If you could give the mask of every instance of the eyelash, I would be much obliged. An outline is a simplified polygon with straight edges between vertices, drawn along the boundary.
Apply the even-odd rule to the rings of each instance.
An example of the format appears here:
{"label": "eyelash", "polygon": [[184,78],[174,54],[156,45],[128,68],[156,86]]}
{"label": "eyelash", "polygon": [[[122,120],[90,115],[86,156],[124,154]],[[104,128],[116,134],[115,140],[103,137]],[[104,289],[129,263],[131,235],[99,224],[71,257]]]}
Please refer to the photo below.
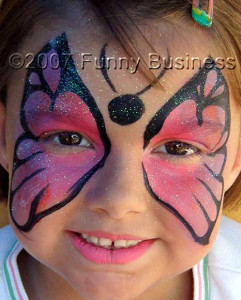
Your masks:
{"label": "eyelash", "polygon": [[[172,148],[176,147],[177,150],[181,148],[181,146],[183,146],[187,148],[190,148],[186,151],[190,151],[190,149],[194,151],[193,153],[187,153],[187,156],[188,155],[192,155],[194,153],[200,153],[201,151],[200,149],[190,144],[186,143],[182,141],[168,141],[170,142],[166,142],[166,143],[159,146],[154,149],[154,152],[158,152],[157,149],[160,148],[164,148],[165,146],[165,150],[163,149],[161,150],[164,150],[163,153],[167,153],[172,155],[170,152],[170,150],[168,151],[167,146]],[[186,154],[178,154],[185,156]],[[179,143],[179,147],[178,145]]]}
{"label": "eyelash", "polygon": [[[171,159],[177,162],[191,162],[197,158],[203,157],[204,151],[195,146],[185,142],[175,140],[177,141],[169,141],[156,147],[152,151],[152,153],[156,154],[156,155]],[[75,132],[69,132],[66,131],[62,132],[57,132],[49,134],[45,134],[40,138],[43,143],[52,144],[53,150],[56,151],[64,149],[67,150],[76,150],[76,148],[80,148],[82,151],[95,148],[93,142],[82,134]],[[80,140],[78,144],[68,145],[62,144],[60,140],[61,135],[67,137],[73,135]],[[190,149],[187,152],[191,150],[194,153],[180,154],[171,154],[170,149],[178,149],[182,146]],[[80,144],[84,142],[84,146]],[[169,147],[169,152],[167,147]],[[178,146],[179,143],[179,148]]]}
{"label": "eyelash", "polygon": [[[44,143],[51,143],[54,149],[65,148],[66,148],[66,150],[70,148],[74,148],[78,147],[84,149],[94,149],[94,144],[86,137],[82,134],[75,132],[70,132],[64,131],[62,132],[58,132],[47,134],[47,133],[42,135],[40,138],[40,140]],[[62,135],[62,138],[66,138],[79,139],[78,143],[74,144],[67,144],[61,143],[61,137]]]}
{"label": "eyelash", "polygon": [[[195,146],[185,142],[176,140],[177,141],[169,141],[156,147],[151,152],[159,156],[160,156],[174,160],[179,161],[183,161],[187,162],[187,161],[202,157],[204,156],[205,152],[199,148]],[[181,146],[178,147],[178,143],[180,146],[180,144],[186,147],[186,148],[190,148],[187,151],[193,150],[193,152],[188,154],[172,154],[168,152],[167,147],[168,146],[174,149],[176,146],[176,149],[180,148]],[[158,150],[159,148],[159,152]]]}

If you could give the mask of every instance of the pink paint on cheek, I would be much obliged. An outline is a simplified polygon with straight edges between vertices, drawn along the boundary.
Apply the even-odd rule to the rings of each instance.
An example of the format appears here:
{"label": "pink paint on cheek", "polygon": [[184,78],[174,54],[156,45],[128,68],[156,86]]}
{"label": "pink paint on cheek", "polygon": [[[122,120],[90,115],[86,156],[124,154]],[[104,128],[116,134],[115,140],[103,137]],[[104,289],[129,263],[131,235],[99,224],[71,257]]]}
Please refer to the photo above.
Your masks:
{"label": "pink paint on cheek", "polygon": [[[205,209],[211,221],[215,221],[215,220],[217,216],[217,207],[213,199],[207,189],[199,182],[195,182],[195,186],[192,187],[192,192],[196,199],[198,199],[198,200]],[[194,201],[196,200],[194,199],[193,199]],[[199,213],[200,215],[200,212]],[[202,215],[202,212],[201,213]]]}
{"label": "pink paint on cheek", "polygon": [[[34,92],[28,99],[25,108],[25,112],[27,123],[34,135],[38,136],[46,132],[56,131],[75,131],[86,134],[94,143],[95,149],[89,149],[82,151],[76,148],[76,152],[63,155],[49,153],[42,142],[36,142],[30,139],[23,140],[19,145],[16,152],[18,159],[26,159],[32,155],[32,158],[16,169],[12,181],[12,190],[16,192],[12,201],[12,213],[15,220],[20,226],[25,225],[28,220],[32,203],[38,194],[45,188],[45,192],[38,205],[35,213],[38,214],[65,200],[71,193],[71,189],[77,181],[90,171],[95,166],[100,162],[104,155],[104,146],[99,134],[96,122],[85,103],[76,95],[70,92],[60,95],[56,100],[53,112],[49,110],[51,102],[49,96],[42,92]],[[30,177],[35,174],[31,179]]]}
{"label": "pink paint on cheek", "polygon": [[[225,113],[222,108],[215,106],[208,106],[202,112],[202,117],[203,121],[202,126],[198,125],[198,121],[196,115],[196,105],[194,100],[187,100],[178,106],[170,113],[165,121],[161,130],[150,142],[144,156],[143,163],[150,187],[152,191],[163,204],[172,209],[175,214],[181,216],[182,220],[190,225],[196,236],[203,238],[209,229],[209,224],[207,218],[211,221],[215,221],[219,210],[219,206],[222,196],[222,181],[219,176],[225,161],[225,157],[223,153],[219,153],[212,155],[207,154],[197,163],[193,165],[188,162],[184,163],[182,159],[178,164],[178,156],[173,164],[173,157],[167,154],[161,155],[150,153],[153,148],[162,141],[169,140],[181,140],[193,142],[197,142],[206,146],[210,149],[222,147],[227,139],[227,134],[223,134],[225,119]],[[212,125],[214,130],[211,129]]]}
{"label": "pink paint on cheek", "polygon": [[36,171],[43,168],[45,169],[24,184],[15,195],[12,206],[13,208],[13,216],[19,225],[23,225],[27,222],[29,215],[31,203],[40,191],[47,186],[49,186],[43,198],[40,202],[37,209],[37,214],[56,204],[64,200],[70,193],[69,189],[84,175],[95,166],[102,157],[103,153],[96,154],[95,151],[84,151],[77,154],[64,156],[53,155],[44,153],[37,156],[17,169],[12,182],[12,189],[16,189],[26,177],[32,174]]}
{"label": "pink paint on cheek", "polygon": [[45,161],[46,155],[43,153],[36,156],[36,157],[27,162],[23,164],[16,170],[12,179],[11,187],[13,191],[14,190],[19,186],[25,177],[29,177],[31,174],[39,169],[40,169],[44,168],[44,164],[41,163]]}
{"label": "pink paint on cheek", "polygon": [[199,172],[197,167],[190,168],[187,166],[175,166],[168,162],[157,157],[157,155],[146,155],[143,160],[144,165],[148,178],[149,184],[153,191],[161,200],[174,208],[194,228],[195,232],[198,236],[203,236],[206,232],[208,228],[208,224],[199,206],[194,197],[196,191],[200,185],[196,178]]}
{"label": "pink paint on cheek", "polygon": [[22,160],[35,153],[42,150],[41,149],[39,146],[39,144],[34,141],[30,139],[29,140],[25,140],[19,144],[16,155],[17,155],[18,158]]}
{"label": "pink paint on cheek", "polygon": [[[33,200],[38,194],[41,190],[45,188],[45,183],[46,183],[43,179],[44,173],[36,175],[34,178],[28,180],[28,182],[23,185],[15,194],[12,204],[12,214],[14,218],[20,225],[24,225],[27,221],[28,220],[32,202]],[[16,177],[15,181],[21,182],[25,179],[24,174],[19,174],[13,177]],[[31,172],[31,170],[28,171]]]}
{"label": "pink paint on cheek", "polygon": [[[17,132],[18,136],[15,145],[10,201],[10,212],[13,221],[18,229],[24,232],[30,231],[37,222],[58,210],[77,198],[82,189],[88,181],[105,163],[111,149],[111,143],[107,134],[103,117],[91,93],[80,77],[72,57],[66,57],[66,54],[71,52],[66,34],[64,32],[47,43],[34,58],[27,73],[19,117],[20,125]],[[92,146],[82,146],[83,139],[79,145],[64,145],[58,137],[63,132],[76,133],[88,140]]]}
{"label": "pink paint on cheek", "polygon": [[213,157],[207,156],[204,159],[205,164],[212,170],[213,170],[214,173],[219,174],[220,174],[225,161],[225,157],[224,154],[216,154],[215,159]]}
{"label": "pink paint on cheek", "polygon": [[203,184],[207,186],[208,186],[214,195],[217,199],[221,199],[222,193],[222,184],[207,170],[203,165],[203,168],[200,168],[200,171],[198,175],[198,179],[202,180]]}

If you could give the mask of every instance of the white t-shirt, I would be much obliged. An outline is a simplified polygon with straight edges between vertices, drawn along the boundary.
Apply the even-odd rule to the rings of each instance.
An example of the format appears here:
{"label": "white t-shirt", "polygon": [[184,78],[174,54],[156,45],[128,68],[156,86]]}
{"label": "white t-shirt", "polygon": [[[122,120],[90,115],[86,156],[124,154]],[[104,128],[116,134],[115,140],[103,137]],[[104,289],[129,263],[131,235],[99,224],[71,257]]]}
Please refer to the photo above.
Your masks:
{"label": "white t-shirt", "polygon": [[[194,289],[194,300],[241,300],[241,224],[240,224],[225,217],[222,217],[219,233],[215,242],[208,255],[201,261],[193,267]],[[28,300],[28,297],[23,286],[18,268],[17,261],[18,255],[23,248],[16,238],[10,225],[0,229],[0,300]]]}

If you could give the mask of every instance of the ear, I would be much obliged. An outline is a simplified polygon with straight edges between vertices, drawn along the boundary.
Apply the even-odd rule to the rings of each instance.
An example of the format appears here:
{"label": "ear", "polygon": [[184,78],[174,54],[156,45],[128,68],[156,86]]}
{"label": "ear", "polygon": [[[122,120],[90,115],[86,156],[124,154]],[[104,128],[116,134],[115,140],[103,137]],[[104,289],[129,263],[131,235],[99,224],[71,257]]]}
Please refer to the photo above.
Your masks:
{"label": "ear", "polygon": [[232,186],[238,177],[241,172],[241,133],[240,135],[239,144],[236,156],[235,161],[230,174],[228,180],[226,187],[226,191]]}
{"label": "ear", "polygon": [[6,147],[6,138],[5,127],[6,113],[6,109],[3,103],[0,100],[0,163],[5,170],[8,171],[8,163]]}

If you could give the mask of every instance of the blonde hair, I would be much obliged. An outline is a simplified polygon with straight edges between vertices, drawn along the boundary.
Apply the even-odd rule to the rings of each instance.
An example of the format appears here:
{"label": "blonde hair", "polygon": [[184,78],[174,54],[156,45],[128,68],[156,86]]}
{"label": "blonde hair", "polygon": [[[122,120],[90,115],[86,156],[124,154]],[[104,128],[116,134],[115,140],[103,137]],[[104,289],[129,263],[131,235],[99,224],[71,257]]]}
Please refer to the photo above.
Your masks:
{"label": "blonde hair", "polygon": [[[134,28],[138,31],[138,23],[144,20],[163,18],[165,20],[176,18],[181,18],[191,21],[191,0],[186,0],[93,0],[89,2],[96,13],[103,18],[113,34],[119,41],[127,52],[133,56],[139,54],[139,50],[133,47],[130,42],[131,33],[128,28]],[[66,5],[62,2],[57,0],[48,1],[46,0],[4,0],[0,12],[0,34],[1,38],[0,51],[0,93],[1,101],[6,101],[6,88],[10,70],[7,62],[10,54],[14,52],[25,36],[33,25],[35,20],[43,14],[48,6],[54,7]],[[240,28],[241,20],[241,9],[240,0],[219,0],[214,2],[214,19],[213,26],[209,30],[214,43],[219,47],[225,57],[233,57],[236,61],[236,68],[228,73],[228,80],[236,99],[241,107],[241,83],[240,79],[241,73],[241,32]],[[227,211],[235,210],[241,206],[241,174],[230,190],[226,192],[225,197],[224,206]],[[153,79],[153,74],[149,74],[147,68],[144,72],[149,79]],[[76,0],[71,0],[75,3],[82,5],[86,1]],[[207,1],[200,1],[202,5],[206,5]],[[0,175],[6,177],[2,170]]]}

